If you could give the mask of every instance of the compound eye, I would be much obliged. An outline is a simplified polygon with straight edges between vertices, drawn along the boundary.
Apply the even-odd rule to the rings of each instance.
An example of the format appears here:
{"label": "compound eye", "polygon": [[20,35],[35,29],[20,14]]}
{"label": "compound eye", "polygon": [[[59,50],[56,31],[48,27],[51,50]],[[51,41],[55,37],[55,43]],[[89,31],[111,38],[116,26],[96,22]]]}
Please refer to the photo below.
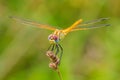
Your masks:
{"label": "compound eye", "polygon": [[56,35],[52,34],[48,36],[48,40],[58,40],[58,37]]}
{"label": "compound eye", "polygon": [[53,40],[54,38],[52,34],[48,36],[48,40]]}
{"label": "compound eye", "polygon": [[52,37],[49,38],[52,40],[54,40],[54,38]]}
{"label": "compound eye", "polygon": [[55,35],[54,37],[53,35],[53,39],[56,40],[59,38]]}

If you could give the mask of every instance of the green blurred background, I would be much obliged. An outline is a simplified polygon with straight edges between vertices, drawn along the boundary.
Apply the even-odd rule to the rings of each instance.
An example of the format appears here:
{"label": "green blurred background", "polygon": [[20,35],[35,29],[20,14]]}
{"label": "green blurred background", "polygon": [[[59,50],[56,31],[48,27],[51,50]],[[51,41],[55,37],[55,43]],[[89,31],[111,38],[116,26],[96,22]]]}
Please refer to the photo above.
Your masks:
{"label": "green blurred background", "polygon": [[56,28],[66,28],[77,20],[81,18],[86,21],[97,19],[103,17],[108,17],[111,19],[107,22],[112,26],[102,28],[83,31],[78,31],[70,33],[61,43],[62,47],[64,48],[64,52],[61,63],[60,68],[62,75],[64,80],[120,80],[120,0],[0,0],[0,80],[60,80],[56,72],[48,67],[49,61],[48,57],[46,57],[46,51],[49,46],[49,43],[47,38],[51,31],[38,28],[16,22],[9,18],[9,16],[15,16],[20,17],[24,19],[29,19],[32,21],[36,21],[45,24],[49,24],[52,26],[60,26]]}

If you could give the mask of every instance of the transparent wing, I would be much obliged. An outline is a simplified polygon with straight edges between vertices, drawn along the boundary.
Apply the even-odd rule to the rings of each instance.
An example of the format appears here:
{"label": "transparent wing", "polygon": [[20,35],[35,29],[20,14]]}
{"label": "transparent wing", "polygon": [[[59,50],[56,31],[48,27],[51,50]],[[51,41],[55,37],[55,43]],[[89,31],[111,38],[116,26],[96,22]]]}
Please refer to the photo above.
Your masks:
{"label": "transparent wing", "polygon": [[56,30],[57,29],[48,25],[42,24],[40,24],[36,22],[26,20],[15,17],[9,17],[16,21],[18,21],[24,24],[28,24],[31,25],[44,29],[52,30]]}
{"label": "transparent wing", "polygon": [[103,27],[108,26],[110,26],[110,24],[99,24],[101,25],[92,26],[81,28],[76,28],[71,31],[83,30],[91,29]]}
{"label": "transparent wing", "polygon": [[108,26],[109,26],[111,25],[106,23],[106,21],[110,18],[102,18],[95,20],[83,23],[84,24],[79,25],[71,31],[81,30],[85,30],[90,29],[103,27]]}

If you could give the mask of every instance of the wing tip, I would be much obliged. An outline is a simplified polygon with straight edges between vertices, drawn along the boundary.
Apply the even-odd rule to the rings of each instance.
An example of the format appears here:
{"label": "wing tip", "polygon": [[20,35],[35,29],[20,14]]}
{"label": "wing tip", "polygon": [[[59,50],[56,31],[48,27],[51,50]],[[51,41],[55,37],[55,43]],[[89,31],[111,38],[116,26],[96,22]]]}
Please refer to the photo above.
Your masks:
{"label": "wing tip", "polygon": [[17,17],[13,16],[8,16],[8,18],[12,19],[17,20]]}
{"label": "wing tip", "polygon": [[12,16],[8,16],[8,18],[11,18],[12,19],[16,17]]}
{"label": "wing tip", "polygon": [[111,18],[101,18],[101,21],[107,20]]}
{"label": "wing tip", "polygon": [[111,24],[107,24],[104,26],[111,26]]}

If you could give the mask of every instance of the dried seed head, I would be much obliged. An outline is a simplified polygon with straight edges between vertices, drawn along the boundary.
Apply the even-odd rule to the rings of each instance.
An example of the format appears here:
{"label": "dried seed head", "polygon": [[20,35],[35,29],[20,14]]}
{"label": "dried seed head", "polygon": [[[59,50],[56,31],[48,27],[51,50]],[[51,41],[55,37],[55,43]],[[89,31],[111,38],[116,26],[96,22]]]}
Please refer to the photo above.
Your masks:
{"label": "dried seed head", "polygon": [[57,68],[60,62],[60,59],[55,55],[53,51],[47,51],[46,54],[49,58],[51,61],[49,65],[49,67],[55,70],[57,70]]}
{"label": "dried seed head", "polygon": [[50,57],[54,54],[53,51],[47,51],[46,54],[49,58]]}
{"label": "dried seed head", "polygon": [[60,61],[58,58],[57,59],[54,63],[57,65],[59,65]]}
{"label": "dried seed head", "polygon": [[54,54],[55,53],[51,51],[47,51],[46,55],[50,58],[51,61],[57,64],[59,63],[59,58]]}
{"label": "dried seed head", "polygon": [[49,65],[49,67],[55,70],[57,70],[57,65],[55,63],[51,62]]}
{"label": "dried seed head", "polygon": [[52,59],[55,59],[56,57],[57,56],[53,53],[55,52],[49,51],[48,50],[46,55]]}

